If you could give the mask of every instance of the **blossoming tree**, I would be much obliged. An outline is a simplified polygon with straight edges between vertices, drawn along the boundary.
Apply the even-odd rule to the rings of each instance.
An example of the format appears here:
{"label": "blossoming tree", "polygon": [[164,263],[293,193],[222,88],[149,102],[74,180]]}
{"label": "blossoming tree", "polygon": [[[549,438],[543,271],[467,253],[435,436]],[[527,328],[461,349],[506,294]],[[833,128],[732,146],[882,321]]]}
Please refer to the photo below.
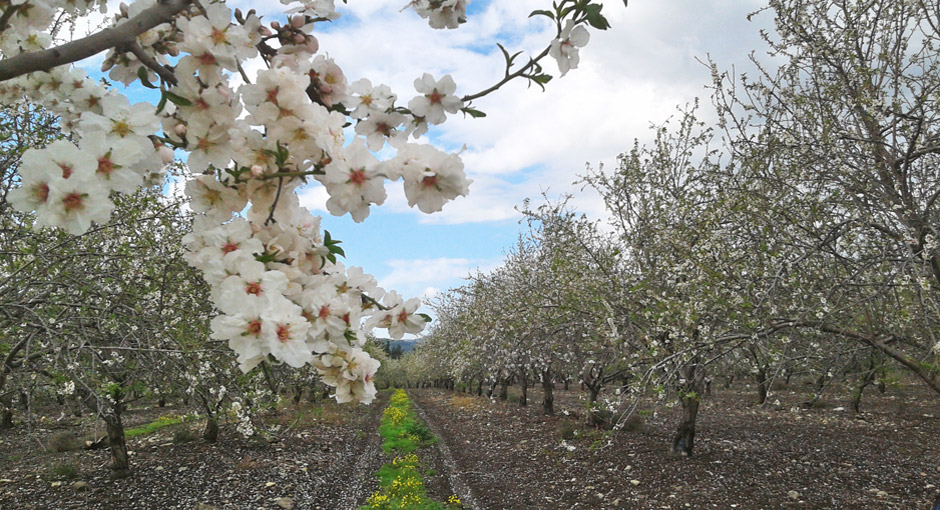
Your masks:
{"label": "blossoming tree", "polygon": [[[447,201],[467,194],[469,183],[459,156],[413,141],[457,112],[476,117],[485,115],[471,105],[513,79],[523,79],[543,87],[551,78],[540,65],[546,56],[554,58],[562,75],[579,65],[579,49],[589,41],[587,26],[603,30],[609,26],[598,3],[587,0],[562,0],[531,15],[546,18],[556,26],[556,35],[541,53],[523,60],[500,45],[505,61],[505,76],[486,90],[458,97],[454,79],[424,74],[414,82],[417,94],[404,105],[389,87],[363,79],[349,84],[338,62],[320,52],[314,29],[339,17],[333,0],[287,0],[283,19],[266,22],[256,13],[230,9],[223,1],[175,0],[140,0],[119,7],[109,27],[68,43],[55,39],[62,21],[107,12],[107,3],[93,0],[20,0],[4,4],[0,18],[0,96],[5,104],[31,99],[59,117],[59,126],[70,138],[24,153],[19,185],[8,197],[17,209],[36,212],[36,224],[79,234],[110,219],[115,194],[129,193],[162,177],[162,167],[174,159],[175,151],[184,151],[189,174],[184,188],[196,217],[185,240],[188,263],[202,271],[218,314],[212,321],[212,339],[226,342],[238,355],[239,368],[247,372],[266,360],[295,367],[312,364],[325,382],[335,387],[337,401],[371,402],[376,391],[372,380],[379,363],[363,350],[366,329],[385,327],[393,338],[421,331],[429,317],[416,312],[420,302],[380,288],[372,276],[339,263],[340,243],[320,228],[320,219],[299,205],[298,189],[313,180],[326,188],[328,212],[362,221],[386,199],[385,181],[403,181],[408,204],[426,213],[439,212]],[[407,4],[434,28],[456,28],[466,20],[467,0],[413,0]],[[73,62],[106,51],[103,69],[114,82],[142,85],[160,92],[157,104],[133,102],[116,87],[94,81]],[[374,153],[389,145],[396,155],[381,162]],[[249,77],[247,61],[263,60],[263,69]]]}

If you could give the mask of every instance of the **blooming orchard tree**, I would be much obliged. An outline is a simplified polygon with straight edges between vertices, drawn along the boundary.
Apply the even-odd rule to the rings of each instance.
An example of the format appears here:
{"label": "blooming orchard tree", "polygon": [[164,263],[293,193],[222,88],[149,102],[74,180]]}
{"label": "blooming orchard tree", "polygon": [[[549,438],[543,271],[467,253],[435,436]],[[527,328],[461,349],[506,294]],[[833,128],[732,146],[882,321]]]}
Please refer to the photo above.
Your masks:
{"label": "blooming orchard tree", "polygon": [[[547,18],[556,26],[556,36],[543,51],[521,64],[501,46],[507,68],[503,79],[479,93],[458,96],[454,79],[425,74],[414,82],[417,95],[402,106],[389,87],[365,79],[349,84],[340,64],[319,51],[315,28],[339,17],[332,0],[288,0],[284,20],[263,21],[256,13],[230,9],[223,1],[141,0],[119,7],[109,28],[61,45],[55,38],[60,15],[72,20],[108,9],[104,1],[25,0],[8,4],[0,15],[0,96],[5,104],[33,100],[60,117],[59,126],[70,138],[24,153],[19,187],[9,192],[9,201],[21,211],[36,211],[36,225],[59,227],[75,235],[110,220],[116,196],[158,181],[177,150],[188,153],[185,191],[197,216],[185,241],[188,263],[202,271],[218,314],[212,321],[212,338],[226,342],[237,354],[240,368],[246,372],[266,360],[298,367],[311,364],[336,391],[336,400],[370,402],[376,393],[372,379],[379,363],[363,350],[366,329],[386,327],[393,338],[420,332],[429,317],[416,313],[420,302],[380,288],[372,276],[338,262],[339,242],[320,228],[320,219],[300,206],[297,190],[311,179],[327,189],[329,212],[362,221],[387,198],[383,182],[402,180],[408,203],[427,213],[440,211],[445,203],[469,191],[460,156],[411,141],[457,112],[482,117],[471,103],[518,77],[543,87],[551,79],[539,63],[548,55],[557,60],[561,75],[577,67],[579,49],[589,41],[586,26],[604,30],[609,26],[598,3],[587,0],[563,0],[531,15]],[[82,69],[68,65],[100,52],[107,52],[103,68],[115,83],[138,84],[160,91],[159,103],[133,102],[118,89],[91,79]],[[434,28],[455,28],[467,19],[465,0],[414,0],[408,4]],[[245,64],[254,58],[263,61],[263,69],[249,77]],[[388,144],[396,154],[381,162],[373,153]],[[353,124],[356,135],[348,139],[344,127]]]}

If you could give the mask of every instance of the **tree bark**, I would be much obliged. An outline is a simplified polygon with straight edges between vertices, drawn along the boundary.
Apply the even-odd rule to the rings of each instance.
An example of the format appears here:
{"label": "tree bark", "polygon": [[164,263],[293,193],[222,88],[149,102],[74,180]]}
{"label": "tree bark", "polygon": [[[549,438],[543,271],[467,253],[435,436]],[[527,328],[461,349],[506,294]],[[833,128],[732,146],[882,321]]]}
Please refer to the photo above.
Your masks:
{"label": "tree bark", "polygon": [[215,443],[218,439],[219,431],[219,426],[217,420],[215,416],[208,416],[205,427],[203,433],[203,439],[207,442],[211,443]]}
{"label": "tree bark", "polygon": [[543,398],[543,410],[546,415],[554,415],[553,398],[553,393],[554,385],[550,370],[546,370],[542,372],[542,385],[544,397]]}
{"label": "tree bark", "polygon": [[850,404],[853,413],[857,415],[860,411],[860,402],[864,389],[874,381],[876,372],[876,365],[873,355],[869,361],[869,366],[858,382],[853,392]]}
{"label": "tree bark", "polygon": [[767,399],[769,382],[767,378],[767,370],[765,366],[759,366],[756,377],[758,397],[757,404],[760,405],[764,405]]}
{"label": "tree bark", "polygon": [[527,396],[528,382],[527,373],[525,369],[520,371],[520,384],[521,392],[519,401],[519,405],[522,407],[527,406]]}
{"label": "tree bark", "polygon": [[685,381],[679,388],[679,399],[682,410],[682,417],[677,428],[673,441],[672,450],[674,454],[692,456],[694,445],[696,420],[703,389],[705,370],[704,366],[696,363],[682,368],[680,373]]}
{"label": "tree bark", "polygon": [[130,470],[123,425],[121,419],[119,412],[113,410],[101,416],[105,422],[111,456],[111,474],[112,478],[123,478],[129,475]]}
{"label": "tree bark", "polygon": [[499,391],[498,398],[504,401],[508,399],[508,378],[504,378],[500,380],[499,387]]}

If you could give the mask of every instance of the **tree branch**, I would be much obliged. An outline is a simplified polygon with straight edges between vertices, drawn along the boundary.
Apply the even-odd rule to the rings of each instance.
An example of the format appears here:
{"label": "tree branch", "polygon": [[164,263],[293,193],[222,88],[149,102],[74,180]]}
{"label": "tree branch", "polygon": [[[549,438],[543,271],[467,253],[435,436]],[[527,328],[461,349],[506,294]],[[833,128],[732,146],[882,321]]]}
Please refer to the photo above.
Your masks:
{"label": "tree branch", "polygon": [[114,47],[124,46],[135,41],[137,36],[163,23],[168,22],[177,14],[187,8],[192,0],[160,0],[157,4],[115,27],[109,28],[88,36],[47,50],[24,53],[0,61],[0,82],[5,81],[35,71],[45,71],[61,65],[73,63]]}

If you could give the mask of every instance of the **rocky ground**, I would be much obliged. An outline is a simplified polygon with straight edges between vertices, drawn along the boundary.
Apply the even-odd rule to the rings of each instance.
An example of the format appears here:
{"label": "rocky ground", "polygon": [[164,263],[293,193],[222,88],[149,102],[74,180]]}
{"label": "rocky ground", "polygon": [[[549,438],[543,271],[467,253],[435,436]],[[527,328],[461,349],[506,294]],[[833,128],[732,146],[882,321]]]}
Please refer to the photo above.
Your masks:
{"label": "rocky ground", "polygon": [[[853,417],[834,399],[813,410],[800,409],[803,393],[779,390],[764,407],[748,404],[744,389],[717,391],[702,404],[694,458],[673,458],[666,447],[679,410],[660,408],[653,413],[649,402],[643,402],[627,430],[613,432],[582,427],[576,416],[584,411],[583,392],[556,392],[556,416],[542,415],[538,391],[530,391],[530,406],[519,408],[517,395],[507,402],[442,390],[408,390],[418,410],[440,442],[418,453],[429,473],[425,481],[431,495],[440,502],[455,493],[469,509],[664,509],[685,508],[928,509],[940,490],[940,403],[916,386],[866,396],[861,416]],[[133,474],[123,480],[109,480],[107,450],[44,451],[53,436],[64,431],[87,432],[94,422],[42,420],[49,425],[0,431],[0,509],[117,508],[292,508],[355,509],[377,488],[373,474],[387,459],[379,447],[378,418],[385,405],[385,396],[369,407],[320,403],[289,406],[265,419],[271,432],[267,441],[242,439],[231,424],[223,426],[221,439],[211,446],[198,439],[181,441],[176,426],[129,441]],[[179,410],[150,408],[132,411],[127,418],[127,428]],[[185,425],[198,433],[198,422]],[[71,464],[73,473],[60,467]]]}

